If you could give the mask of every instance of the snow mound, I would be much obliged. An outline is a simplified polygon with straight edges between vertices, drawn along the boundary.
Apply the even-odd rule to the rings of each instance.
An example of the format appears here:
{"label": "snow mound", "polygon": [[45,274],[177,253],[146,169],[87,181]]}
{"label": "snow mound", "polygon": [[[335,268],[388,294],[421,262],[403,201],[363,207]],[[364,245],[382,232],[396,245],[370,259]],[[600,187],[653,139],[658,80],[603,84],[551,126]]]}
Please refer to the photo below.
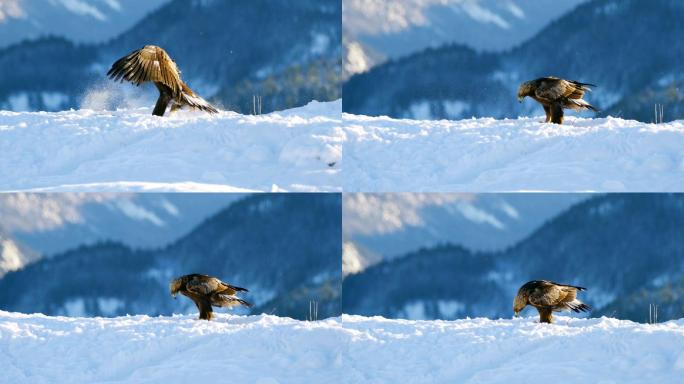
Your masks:
{"label": "snow mound", "polygon": [[136,316],[113,318],[75,318],[17,314],[0,311],[0,368],[4,382],[23,383],[138,383],[223,382],[268,384],[277,383],[333,383],[340,376],[342,344],[338,343],[341,330],[339,319],[307,322],[267,315],[253,316],[240,316],[217,314],[216,320],[209,322],[196,320],[196,315],[178,315],[171,317]]}
{"label": "snow mound", "polygon": [[541,123],[542,117],[498,120],[487,118],[453,121],[444,120],[436,121],[404,120],[343,114],[345,133],[343,187],[345,191],[422,191],[499,192],[528,190],[553,191],[681,191],[684,187],[684,120],[658,125],[616,118],[591,119],[568,117],[563,126]]}
{"label": "snow mound", "polygon": [[179,191],[340,191],[339,177],[343,135],[341,124],[341,100],[333,102],[313,102],[301,108],[258,116],[241,115],[233,112],[224,112],[214,115],[190,111],[181,111],[162,118],[151,116],[151,108],[143,108],[111,111],[75,110],[51,113],[45,112],[0,112],[0,190],[45,190],[50,191],[87,190],[128,191],[132,190]]}
{"label": "snow mound", "polygon": [[607,318],[585,319],[556,317],[557,324],[538,324],[535,318],[506,320],[471,319],[452,321],[424,321],[390,320],[379,317],[345,316],[341,318],[345,329],[353,334],[349,349],[344,352],[347,382],[420,383],[520,383],[543,382],[582,383],[677,383],[684,373],[684,320],[651,325]]}
{"label": "snow mound", "polygon": [[243,316],[220,314],[211,322],[194,320],[196,315],[177,315],[170,317],[133,316],[113,318],[74,318],[19,314],[0,311],[0,367],[5,381],[17,383],[92,382],[202,382],[213,380],[246,383],[516,383],[538,382],[591,383],[676,383],[684,372],[684,320],[651,325],[607,318],[585,319],[558,317],[556,325],[540,324],[533,318],[506,320],[471,319],[452,321],[411,321],[347,315],[315,322],[307,322],[267,315]]}

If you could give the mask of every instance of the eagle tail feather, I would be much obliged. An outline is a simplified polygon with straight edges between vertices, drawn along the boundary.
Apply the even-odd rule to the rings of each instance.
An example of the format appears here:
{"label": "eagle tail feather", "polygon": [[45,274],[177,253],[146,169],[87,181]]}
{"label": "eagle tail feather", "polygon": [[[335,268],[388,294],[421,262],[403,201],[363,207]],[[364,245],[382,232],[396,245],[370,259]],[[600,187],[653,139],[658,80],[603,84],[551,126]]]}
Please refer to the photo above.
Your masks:
{"label": "eagle tail feather", "polygon": [[242,299],[238,299],[240,298],[236,299],[236,301],[237,301],[241,304],[247,307],[252,307],[252,304]]}
{"label": "eagle tail feather", "polygon": [[579,108],[578,110],[584,109],[588,109],[593,111],[594,112],[600,112],[597,108],[590,104],[586,101],[582,99],[567,99],[574,104]]}
{"label": "eagle tail feather", "polygon": [[230,285],[229,286],[230,288],[238,292],[248,292],[248,289],[241,287]]}
{"label": "eagle tail feather", "polygon": [[220,301],[213,301],[214,305],[225,307],[223,306],[228,306],[228,307],[236,305],[236,303],[247,307],[252,307],[252,304],[244,300],[237,297],[223,294],[219,294],[218,297],[222,300]]}

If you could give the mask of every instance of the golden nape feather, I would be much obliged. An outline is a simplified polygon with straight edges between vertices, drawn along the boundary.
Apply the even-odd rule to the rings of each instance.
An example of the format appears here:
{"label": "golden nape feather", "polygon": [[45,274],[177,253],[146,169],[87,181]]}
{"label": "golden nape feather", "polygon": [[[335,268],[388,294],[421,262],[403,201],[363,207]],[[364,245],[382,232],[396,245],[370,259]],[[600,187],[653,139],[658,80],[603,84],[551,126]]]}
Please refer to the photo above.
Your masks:
{"label": "golden nape feather", "polygon": [[172,112],[185,106],[211,113],[218,113],[217,109],[190,89],[182,80],[176,64],[164,50],[158,46],[148,45],[142,48],[132,52],[118,60],[113,64],[107,74],[111,79],[122,82],[126,80],[138,86],[143,83],[148,82],[154,83],[160,94],[153,111],[153,115],[163,116],[170,103]]}

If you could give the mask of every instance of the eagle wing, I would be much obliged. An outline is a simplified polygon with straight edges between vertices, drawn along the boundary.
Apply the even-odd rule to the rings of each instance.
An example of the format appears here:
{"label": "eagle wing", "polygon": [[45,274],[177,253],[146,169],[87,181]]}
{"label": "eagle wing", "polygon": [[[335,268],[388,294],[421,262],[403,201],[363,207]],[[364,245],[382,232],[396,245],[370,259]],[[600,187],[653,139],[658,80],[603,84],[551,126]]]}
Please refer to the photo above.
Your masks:
{"label": "eagle wing", "polygon": [[148,45],[140,49],[132,52],[115,62],[110,69],[107,74],[112,80],[121,81],[125,80],[133,83],[139,85],[147,81],[164,84],[171,89],[172,93],[175,97],[179,96],[181,92],[183,83],[180,78],[180,74],[175,63],[163,49],[157,46]]}
{"label": "eagle wing", "polygon": [[204,279],[195,278],[191,280],[186,283],[186,289],[191,292],[196,294],[203,295],[209,295],[217,292],[217,284],[210,280],[216,278]]}
{"label": "eagle wing", "polygon": [[219,284],[218,291],[222,294],[233,295],[237,293],[238,292],[245,292],[249,291],[245,288],[234,286],[232,285],[219,280],[220,286]]}
{"label": "eagle wing", "polygon": [[592,90],[587,86],[591,86],[591,84],[587,84],[575,81],[570,81],[558,78],[549,77],[540,79],[540,81],[535,91],[535,95],[539,98],[554,101],[570,98],[571,99],[580,99],[583,97],[586,90]]}
{"label": "eagle wing", "polygon": [[183,82],[181,82],[182,91],[181,98],[186,104],[194,108],[211,113],[218,113],[218,110],[208,102],[201,97],[196,94]]}
{"label": "eagle wing", "polygon": [[554,101],[558,100],[562,98],[567,97],[568,89],[568,82],[564,80],[556,78],[543,78],[540,82],[535,91],[535,95],[539,98]]}
{"label": "eagle wing", "polygon": [[249,291],[244,288],[231,285],[211,276],[205,275],[196,275],[195,277],[186,283],[186,288],[190,291],[194,293],[209,295],[214,294],[218,294],[233,295],[240,291]]}
{"label": "eagle wing", "polygon": [[536,307],[556,307],[567,294],[560,286],[548,282],[544,282],[534,289],[533,289],[529,296],[529,303]]}

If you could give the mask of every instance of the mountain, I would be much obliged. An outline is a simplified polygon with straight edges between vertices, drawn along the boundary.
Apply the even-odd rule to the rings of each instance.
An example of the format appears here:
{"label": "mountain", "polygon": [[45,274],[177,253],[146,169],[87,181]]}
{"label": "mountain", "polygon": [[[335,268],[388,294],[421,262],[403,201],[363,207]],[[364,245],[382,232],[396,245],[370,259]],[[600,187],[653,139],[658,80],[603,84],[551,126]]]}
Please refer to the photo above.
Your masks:
{"label": "mountain", "polygon": [[39,256],[32,250],[28,249],[16,240],[7,234],[0,227],[0,280],[4,274],[10,271],[14,271],[20,269],[25,265],[39,258]]}
{"label": "mountain", "polygon": [[343,227],[343,238],[350,243],[343,254],[343,258],[361,258],[355,262],[348,260],[349,264],[360,263],[365,266],[405,254],[421,247],[429,247],[449,242],[459,244],[474,251],[493,251],[503,249],[525,238],[545,222],[579,201],[588,198],[586,194],[538,194],[531,200],[527,194],[474,194],[387,193],[383,194],[345,194],[343,201],[344,220]]}
{"label": "mountain", "polygon": [[148,13],[154,10],[169,0],[50,0],[3,0],[0,4],[0,48],[26,40],[31,40],[50,35],[55,36],[60,36],[78,43],[100,43],[112,38],[128,29]]}
{"label": "mountain", "polygon": [[[239,194],[189,194],[159,193],[123,194],[101,193],[12,193],[0,195],[0,214],[3,218],[0,227],[25,248],[30,249],[36,255],[31,260],[64,252],[81,245],[86,245],[108,240],[120,242],[133,248],[161,248],[186,234],[202,221],[245,195]],[[0,273],[6,271],[0,265]]]}
{"label": "mountain", "polygon": [[682,280],[684,276],[684,242],[681,235],[684,224],[684,194],[608,194],[580,202],[548,222],[524,240],[504,250],[495,252],[474,252],[459,246],[449,244],[417,250],[402,257],[380,263],[344,279],[343,313],[415,318],[510,317],[513,296],[522,283],[535,279],[547,279],[587,287],[588,291],[581,295],[594,309],[592,316],[606,315],[642,322],[647,321],[649,304],[659,305],[660,321],[684,317],[684,294]]}
{"label": "mountain", "polygon": [[375,65],[388,59],[395,59],[427,48],[453,43],[462,44],[479,51],[501,51],[509,49],[527,40],[552,21],[587,0],[562,0],[551,2],[541,2],[537,0],[408,0],[387,2],[379,1],[350,0],[343,3],[343,29],[345,45],[345,72],[352,74],[365,71]]}
{"label": "mountain", "polygon": [[0,70],[14,74],[0,80],[0,108],[16,110],[58,110],[69,108],[110,109],[154,104],[156,88],[146,85],[143,92],[129,84],[119,85],[105,79],[106,72],[116,59],[147,44],[161,45],[179,65],[184,79],[193,89],[223,108],[243,113],[253,112],[253,96],[261,96],[263,101],[262,113],[305,105],[312,100],[329,101],[340,98],[341,90],[339,76],[341,61],[341,11],[340,0],[215,1],[201,0],[172,0],[145,17],[125,32],[104,44],[77,44],[60,37],[49,37],[17,44],[0,51]]}
{"label": "mountain", "polygon": [[[679,89],[683,78],[679,58],[684,52],[684,44],[676,38],[684,32],[680,20],[684,15],[684,4],[676,0],[656,0],[649,2],[637,0],[594,0],[581,5],[549,25],[532,38],[510,51],[495,53],[478,52],[467,46],[454,44],[426,50],[404,58],[390,61],[367,72],[353,77],[344,85],[344,110],[349,113],[427,119],[457,119],[478,116],[509,118],[527,114],[540,115],[541,108],[530,99],[519,105],[515,97],[518,85],[523,81],[543,76],[553,75],[598,84],[596,90],[585,97],[602,111],[599,116],[611,115],[648,122],[653,120],[654,104],[664,104],[665,121],[684,117]],[[639,36],[626,45],[624,36]]]}
{"label": "mountain", "polygon": [[319,302],[319,318],[339,315],[341,228],[341,196],[334,194],[257,194],[238,201],[206,220],[181,239],[159,250],[136,250],[119,243],[105,242],[76,248],[50,258],[44,258],[4,277],[0,282],[0,307],[4,310],[75,316],[112,316],[128,314],[168,314],[195,310],[191,301],[183,299],[174,301],[169,295],[168,284],[173,277],[189,273],[208,273],[251,290],[244,298],[256,304],[256,311],[303,319],[307,317],[310,300]]}

